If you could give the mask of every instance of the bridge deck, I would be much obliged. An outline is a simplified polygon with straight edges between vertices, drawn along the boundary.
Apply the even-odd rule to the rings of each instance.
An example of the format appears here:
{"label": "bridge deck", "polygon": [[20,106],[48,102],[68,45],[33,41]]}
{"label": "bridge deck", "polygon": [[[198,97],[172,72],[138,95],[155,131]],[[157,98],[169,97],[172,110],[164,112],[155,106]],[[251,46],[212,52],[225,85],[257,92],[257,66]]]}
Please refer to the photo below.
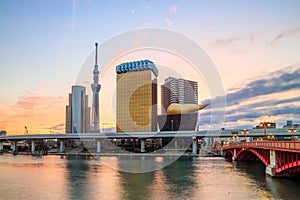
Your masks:
{"label": "bridge deck", "polygon": [[237,148],[246,148],[246,147],[250,148],[255,148],[274,149],[279,149],[283,151],[298,152],[300,152],[300,141],[254,141],[252,142],[242,142],[230,144],[229,146],[225,146],[224,149]]}

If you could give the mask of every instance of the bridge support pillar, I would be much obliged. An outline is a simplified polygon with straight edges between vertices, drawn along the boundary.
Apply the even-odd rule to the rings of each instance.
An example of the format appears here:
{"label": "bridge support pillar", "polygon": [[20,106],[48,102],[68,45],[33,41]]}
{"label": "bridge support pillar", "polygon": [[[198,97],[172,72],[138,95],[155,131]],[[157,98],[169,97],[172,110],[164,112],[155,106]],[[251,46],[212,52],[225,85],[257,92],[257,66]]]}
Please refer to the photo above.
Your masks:
{"label": "bridge support pillar", "polygon": [[234,155],[233,153],[232,160],[233,161],[235,161],[237,153],[236,154],[236,149],[233,149]]}
{"label": "bridge support pillar", "polygon": [[14,154],[16,154],[17,150],[17,142],[15,141],[13,141],[13,147],[12,145],[13,150],[12,148]]}
{"label": "bridge support pillar", "polygon": [[4,142],[0,141],[0,151],[4,150],[3,149],[3,143]]}
{"label": "bridge support pillar", "polygon": [[64,151],[64,141],[61,140],[60,143],[60,153],[63,153]]}
{"label": "bridge support pillar", "polygon": [[97,140],[97,153],[100,153],[101,151],[101,144],[100,140]]}
{"label": "bridge support pillar", "polygon": [[140,142],[141,140],[141,144],[140,148],[142,149],[140,149],[142,154],[143,153],[145,152],[145,139],[141,139]]}
{"label": "bridge support pillar", "polygon": [[277,167],[276,162],[276,154],[275,150],[270,150],[270,165],[267,166],[266,169],[265,173],[271,176],[275,176],[275,172],[274,171],[276,168]]}
{"label": "bridge support pillar", "polygon": [[35,152],[35,143],[32,139],[31,144],[31,152],[34,156]]}
{"label": "bridge support pillar", "polygon": [[197,153],[197,138],[195,137],[193,137],[192,146],[192,154],[196,155],[195,154]]}

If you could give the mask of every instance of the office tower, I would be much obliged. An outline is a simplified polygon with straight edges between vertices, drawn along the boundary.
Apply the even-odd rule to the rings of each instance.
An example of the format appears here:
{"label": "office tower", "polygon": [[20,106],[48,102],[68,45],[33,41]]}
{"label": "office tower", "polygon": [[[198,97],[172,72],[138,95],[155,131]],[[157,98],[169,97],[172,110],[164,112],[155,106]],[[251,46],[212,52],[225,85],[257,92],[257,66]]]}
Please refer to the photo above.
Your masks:
{"label": "office tower", "polygon": [[74,85],[76,86],[72,86],[72,92],[69,96],[69,105],[66,106],[66,133],[81,133],[90,132],[90,109],[88,106],[88,95],[86,95],[86,90],[84,86]]}
{"label": "office tower", "polygon": [[93,84],[91,84],[91,86],[93,93],[92,112],[92,131],[95,132],[99,132],[99,92],[101,88],[101,85],[98,83],[99,79],[99,74],[97,60],[98,47],[98,43],[95,43],[95,63],[93,73]]}
{"label": "office tower", "polygon": [[120,64],[121,65],[116,66],[116,91],[116,122],[117,132],[144,132],[157,131],[157,79],[158,71],[155,65],[152,61],[146,60],[138,61]]}
{"label": "office tower", "polygon": [[[165,83],[161,86],[161,112],[162,114],[158,116],[158,122],[160,131],[178,131],[195,130],[197,125],[198,112],[192,112],[184,114],[173,114],[167,113],[167,110],[170,105],[174,103],[182,105],[187,104],[198,104],[198,83],[194,81],[170,77],[165,79]],[[168,143],[168,139],[163,140],[163,144]]]}
{"label": "office tower", "polygon": [[169,105],[173,103],[186,104],[198,104],[198,83],[194,81],[182,79],[172,78],[174,77],[170,77],[166,79],[165,78],[165,82],[161,87],[161,106],[162,104],[161,113],[166,115],[166,111]]}

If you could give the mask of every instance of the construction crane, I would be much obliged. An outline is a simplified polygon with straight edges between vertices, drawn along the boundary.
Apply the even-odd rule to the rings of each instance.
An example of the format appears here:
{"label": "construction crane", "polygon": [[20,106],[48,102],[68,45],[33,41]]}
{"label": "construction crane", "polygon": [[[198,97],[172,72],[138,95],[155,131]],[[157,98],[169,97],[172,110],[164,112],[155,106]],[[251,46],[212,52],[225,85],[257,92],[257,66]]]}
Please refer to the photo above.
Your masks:
{"label": "construction crane", "polygon": [[23,134],[28,134],[28,130],[26,125],[25,127],[25,133]]}

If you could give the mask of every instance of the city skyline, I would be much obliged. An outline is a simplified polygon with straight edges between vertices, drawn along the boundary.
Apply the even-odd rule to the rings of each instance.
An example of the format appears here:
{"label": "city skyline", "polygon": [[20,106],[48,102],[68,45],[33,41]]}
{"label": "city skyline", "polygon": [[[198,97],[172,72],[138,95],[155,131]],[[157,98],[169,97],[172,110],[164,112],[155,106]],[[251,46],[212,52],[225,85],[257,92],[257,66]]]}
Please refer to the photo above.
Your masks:
{"label": "city skyline", "polygon": [[[65,106],[68,101],[67,96],[70,86],[76,84],[76,77],[83,62],[91,52],[90,46],[96,41],[104,41],[119,33],[132,29],[148,27],[164,28],[180,32],[191,38],[204,48],[215,64],[221,76],[227,96],[227,109],[225,128],[252,126],[263,120],[277,121],[284,124],[286,120],[292,120],[298,124],[300,119],[299,91],[300,59],[298,55],[300,39],[300,31],[299,12],[300,2],[294,1],[279,2],[241,1],[237,2],[225,1],[211,3],[190,1],[142,2],[96,2],[92,1],[54,2],[50,3],[34,1],[20,2],[0,2],[2,31],[0,54],[1,73],[0,77],[1,83],[0,129],[5,130],[10,134],[23,134],[25,125],[30,133],[63,132],[65,117]],[[209,122],[209,110],[204,110],[201,114],[204,124]],[[209,96],[200,94],[199,102],[209,102]],[[108,120],[101,122],[101,127],[109,128],[113,124]],[[167,58],[158,58],[158,65],[165,65]],[[172,66],[179,68],[178,63],[174,62]],[[183,78],[195,79],[188,75]],[[145,59],[154,60],[150,56]]]}

